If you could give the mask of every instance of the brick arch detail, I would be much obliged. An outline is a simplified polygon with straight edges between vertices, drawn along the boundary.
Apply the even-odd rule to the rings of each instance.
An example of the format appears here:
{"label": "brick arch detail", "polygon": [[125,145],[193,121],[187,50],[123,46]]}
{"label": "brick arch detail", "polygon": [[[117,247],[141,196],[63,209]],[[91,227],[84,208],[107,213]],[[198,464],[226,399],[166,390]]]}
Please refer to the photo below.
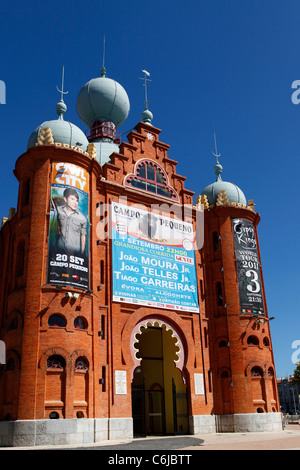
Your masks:
{"label": "brick arch detail", "polygon": [[[20,310],[16,309],[12,309],[6,319],[5,324],[5,335],[9,330],[10,332],[9,328],[12,320],[16,317],[20,318],[21,322],[22,322],[21,327],[22,328],[23,328],[24,322],[24,316],[22,312]],[[19,329],[19,324],[18,327]]]}
{"label": "brick arch detail", "polygon": [[89,366],[89,370],[93,370],[93,364],[89,353],[83,349],[79,349],[73,351],[70,356],[70,362],[72,363],[72,367],[76,366],[75,365],[76,359],[79,357],[83,357],[87,359]]}
{"label": "brick arch detail", "polygon": [[194,342],[189,337],[189,333],[183,320],[176,314],[169,310],[167,314],[144,315],[145,309],[139,309],[138,311],[131,315],[124,326],[122,333],[122,351],[125,362],[131,369],[132,375],[135,368],[141,361],[135,357],[136,351],[133,345],[136,341],[135,336],[139,331],[141,327],[146,325],[147,323],[157,321],[161,325],[165,324],[167,328],[172,330],[173,334],[177,340],[176,345],[180,347],[179,356],[179,360],[175,363],[177,368],[181,370],[185,367],[190,370],[194,368],[193,364],[195,359],[195,347]]}
{"label": "brick arch detail", "polygon": [[228,377],[232,377],[231,369],[228,367],[221,367],[222,368],[218,369],[218,372],[217,373],[219,378],[222,378],[222,374],[225,372],[229,373],[228,374]]}
{"label": "brick arch detail", "polygon": [[265,376],[265,365],[263,365],[256,360],[253,360],[248,363],[245,368],[245,376],[247,376],[251,378],[251,369],[254,367],[258,367],[262,370],[263,374],[263,379]]}
{"label": "brick arch detail", "polygon": [[14,349],[8,349],[6,353],[6,365],[9,359],[13,359],[16,366],[16,369],[20,370],[21,368],[21,357],[19,353],[19,352]]}
{"label": "brick arch detail", "polygon": [[138,343],[137,334],[142,334],[141,328],[143,327],[147,329],[150,325],[151,326],[165,327],[166,331],[171,331],[171,336],[176,339],[174,346],[180,349],[175,353],[177,359],[173,360],[181,371],[184,363],[184,348],[181,340],[174,327],[169,324],[168,321],[163,320],[159,318],[154,317],[150,317],[142,320],[136,325],[132,332],[131,339],[131,343],[132,353],[134,356],[135,365],[139,365],[142,359],[138,359],[136,355],[138,350],[134,345]]}
{"label": "brick arch detail", "polygon": [[70,355],[66,350],[60,347],[52,347],[44,351],[39,360],[39,362],[38,367],[41,369],[46,370],[47,366],[47,360],[50,356],[54,355],[58,355],[62,356],[65,359],[66,363],[66,367],[67,367],[69,363]]}

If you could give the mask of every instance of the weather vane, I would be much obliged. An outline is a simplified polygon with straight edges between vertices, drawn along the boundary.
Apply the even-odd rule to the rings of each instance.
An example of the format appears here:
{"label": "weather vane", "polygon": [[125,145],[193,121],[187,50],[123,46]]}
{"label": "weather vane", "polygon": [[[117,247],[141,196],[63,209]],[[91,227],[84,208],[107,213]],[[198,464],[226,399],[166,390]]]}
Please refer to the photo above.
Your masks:
{"label": "weather vane", "polygon": [[64,85],[64,66],[63,64],[62,75],[62,86],[61,88],[63,89],[59,90],[58,86],[56,87],[57,89],[61,94],[61,101],[63,101],[63,95],[68,93],[68,91],[66,92],[63,91]]}
{"label": "weather vane", "polygon": [[147,91],[147,82],[152,81],[148,78],[150,75],[150,73],[148,71],[144,70],[141,71],[144,73],[144,77],[139,79],[144,80],[144,84],[143,85],[145,88],[145,106],[147,110],[148,108]]}
{"label": "weather vane", "polygon": [[106,76],[105,60],[105,37],[104,35],[103,42],[103,63],[101,71],[101,76]]}
{"label": "weather vane", "polygon": [[216,158],[216,163],[219,163],[218,157],[219,159],[220,155],[220,153],[219,155],[217,149],[216,136],[214,131],[214,139],[215,149],[215,153],[212,152],[213,154]]}

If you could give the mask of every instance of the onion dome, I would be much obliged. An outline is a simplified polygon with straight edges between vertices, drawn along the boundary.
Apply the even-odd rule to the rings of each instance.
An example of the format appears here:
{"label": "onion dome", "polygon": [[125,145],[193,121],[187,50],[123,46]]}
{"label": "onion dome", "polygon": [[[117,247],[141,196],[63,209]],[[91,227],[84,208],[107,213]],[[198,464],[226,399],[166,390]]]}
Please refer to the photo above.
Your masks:
{"label": "onion dome", "polygon": [[55,143],[60,143],[78,147],[85,151],[86,151],[89,143],[85,135],[82,130],[75,125],[67,121],[65,121],[63,117],[66,112],[67,107],[62,99],[56,104],[56,110],[59,118],[55,120],[45,121],[34,130],[29,139],[27,147],[28,149],[35,146],[38,140],[42,128],[50,128],[52,133],[53,141]]}
{"label": "onion dome", "polygon": [[145,109],[141,115],[141,120],[146,123],[151,124],[153,119],[153,115],[151,111],[147,108],[145,108]]}
{"label": "onion dome", "polygon": [[217,177],[216,181],[208,186],[202,191],[201,195],[206,195],[209,205],[215,205],[217,201],[219,192],[222,191],[226,191],[227,199],[228,197],[229,202],[233,203],[237,203],[247,205],[247,201],[245,196],[241,189],[236,185],[230,182],[223,181],[221,176],[223,169],[222,165],[218,161],[219,154],[213,154],[217,157],[217,162],[214,168],[214,171]]}
{"label": "onion dome", "polygon": [[85,84],[81,89],[77,98],[77,112],[81,120],[82,120],[90,129],[95,121],[111,121],[117,129],[124,123],[128,116],[130,108],[129,98],[124,88],[119,83],[112,79],[106,77],[106,71],[103,66],[100,77],[92,79]]}

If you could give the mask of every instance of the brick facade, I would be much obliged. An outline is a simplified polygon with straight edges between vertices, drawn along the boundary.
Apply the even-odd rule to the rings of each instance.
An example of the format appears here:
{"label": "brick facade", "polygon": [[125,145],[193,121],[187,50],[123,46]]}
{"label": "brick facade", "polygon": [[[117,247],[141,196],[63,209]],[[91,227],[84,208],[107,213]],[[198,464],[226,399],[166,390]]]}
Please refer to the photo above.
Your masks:
{"label": "brick facade", "polygon": [[[159,141],[160,130],[141,121],[120,146],[120,152],[111,154],[110,161],[101,167],[93,156],[76,148],[54,144],[38,145],[26,151],[16,162],[14,173],[20,184],[17,212],[12,218],[4,223],[0,232],[0,338],[6,345],[6,365],[0,365],[0,421],[47,420],[55,414],[59,421],[76,419],[109,420],[112,428],[115,418],[121,423],[123,418],[132,423],[132,394],[131,385],[138,362],[133,349],[133,333],[137,327],[147,328],[147,320],[153,327],[170,329],[180,345],[180,373],[184,378],[188,398],[189,432],[200,432],[212,425],[212,417],[217,416],[224,421],[235,415],[250,415],[278,413],[279,409],[272,347],[267,313],[262,322],[252,315],[241,315],[240,310],[231,218],[238,217],[252,221],[256,230],[260,217],[251,207],[227,204],[206,208],[204,212],[204,246],[196,252],[197,285],[200,313],[175,311],[112,301],[112,258],[111,241],[107,236],[109,225],[109,214],[101,212],[101,207],[110,207],[110,203],[125,197],[128,205],[143,205],[150,209],[152,204],[170,204],[167,199],[124,186],[124,178],[129,174],[134,174],[136,162],[146,158],[158,163],[167,174],[169,184],[179,196],[178,207],[193,206],[191,218],[195,225],[196,210],[193,204],[193,193],[185,188],[185,178],[175,172],[177,162],[168,157],[169,145]],[[59,289],[47,283],[47,267],[51,177],[52,163],[60,161],[77,165],[89,172],[90,266],[90,292],[68,286]],[[116,371],[125,371],[127,391],[121,394],[116,393]],[[50,326],[48,320],[54,314],[60,314],[64,320],[63,326]],[[61,361],[61,367],[49,367],[48,359],[54,357]],[[223,305],[217,304],[217,282],[223,293]],[[199,392],[194,382],[200,376],[203,380],[203,390]],[[78,317],[83,319],[85,328],[77,328],[73,322]],[[167,424],[175,432],[173,418],[164,416]],[[65,296],[69,292],[79,294],[78,298]],[[210,424],[204,426],[198,425],[199,420]],[[214,246],[213,237],[218,239],[218,247]],[[252,374],[253,367],[262,374]],[[165,414],[170,413],[165,402]]]}

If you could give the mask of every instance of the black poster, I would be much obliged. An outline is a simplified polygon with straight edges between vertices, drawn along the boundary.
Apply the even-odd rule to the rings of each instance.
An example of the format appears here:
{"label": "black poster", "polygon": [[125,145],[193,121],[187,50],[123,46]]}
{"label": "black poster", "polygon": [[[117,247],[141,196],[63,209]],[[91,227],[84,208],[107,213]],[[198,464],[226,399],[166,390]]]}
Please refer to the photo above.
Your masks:
{"label": "black poster", "polygon": [[261,279],[260,272],[260,265],[258,256],[256,240],[254,227],[252,223],[246,219],[234,218],[232,222],[236,263],[240,305],[240,314],[255,314],[264,315],[264,310]]}

